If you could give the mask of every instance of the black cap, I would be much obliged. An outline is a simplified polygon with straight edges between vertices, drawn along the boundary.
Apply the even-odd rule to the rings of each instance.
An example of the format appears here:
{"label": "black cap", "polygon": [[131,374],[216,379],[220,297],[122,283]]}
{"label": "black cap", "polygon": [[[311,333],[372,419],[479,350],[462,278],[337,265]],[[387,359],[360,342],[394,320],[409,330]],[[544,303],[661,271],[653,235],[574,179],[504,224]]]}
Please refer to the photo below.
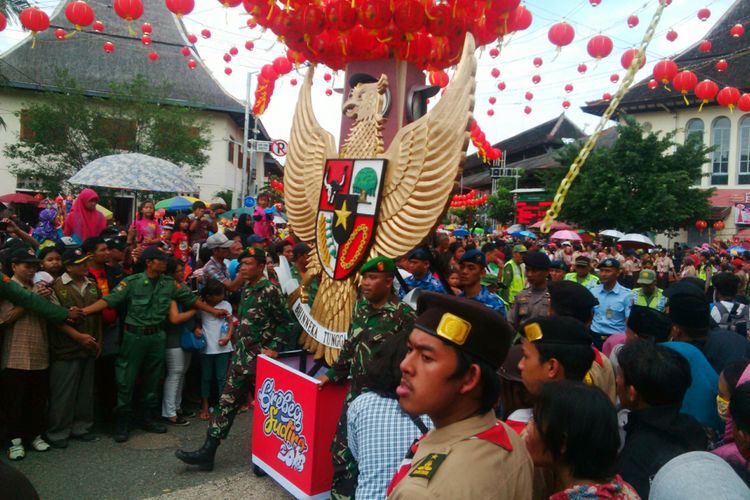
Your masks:
{"label": "black cap", "polygon": [[504,362],[498,371],[498,375],[505,380],[518,382],[522,382],[521,370],[518,367],[520,361],[523,356],[522,346],[518,344],[511,347]]}
{"label": "black cap", "polygon": [[408,254],[408,260],[412,260],[429,261],[431,258],[427,250],[421,248],[417,248],[413,250]]}
{"label": "black cap", "polygon": [[554,316],[550,317],[538,317],[529,319],[521,329],[521,333],[528,340],[537,344],[572,345],[591,345],[592,341],[587,328],[584,323],[572,317],[564,316]]}
{"label": "black cap", "polygon": [[575,260],[574,266],[590,266],[591,260],[589,257],[585,256],[578,256]]}
{"label": "black cap", "polygon": [[145,248],[141,254],[140,259],[143,262],[150,260],[167,260],[169,256],[154,246],[150,246]]}
{"label": "black cap", "polygon": [[560,269],[566,271],[568,270],[568,268],[564,261],[560,260],[554,260],[550,262],[550,269]]}
{"label": "black cap", "polygon": [[631,310],[627,323],[628,328],[641,338],[652,339],[656,342],[664,342],[668,340],[671,330],[672,322],[666,314],[649,307],[634,305]]}
{"label": "black cap", "polygon": [[10,252],[10,259],[12,263],[31,263],[29,264],[39,263],[40,261],[36,256],[34,250],[27,246],[23,245],[24,246],[18,246]]}
{"label": "black cap", "polygon": [[126,249],[127,245],[127,241],[125,237],[121,236],[115,236],[117,237],[107,238],[106,241],[108,249],[116,249],[122,251]]}
{"label": "black cap", "polygon": [[550,305],[556,315],[566,316],[570,316],[585,322],[590,320],[593,314],[593,309],[599,302],[586,287],[575,282],[566,280],[548,282],[548,291],[550,295]]}
{"label": "black cap", "polygon": [[505,319],[498,313],[476,301],[432,292],[422,292],[419,296],[417,304],[417,317],[414,327],[440,339],[449,345],[484,360],[496,369],[501,366],[507,355],[514,332]]}
{"label": "black cap", "polygon": [[80,248],[71,248],[65,250],[62,255],[61,259],[64,264],[78,264],[84,262],[91,257],[91,255],[83,252]]}
{"label": "black cap", "polygon": [[540,252],[533,252],[529,251],[523,254],[523,261],[527,267],[535,269],[545,270],[549,269],[550,265],[550,261],[548,257],[544,254]]}
{"label": "black cap", "polygon": [[669,317],[675,325],[696,328],[707,328],[710,324],[710,303],[702,289],[691,283],[681,283],[681,281],[669,287],[670,292],[668,296]]}

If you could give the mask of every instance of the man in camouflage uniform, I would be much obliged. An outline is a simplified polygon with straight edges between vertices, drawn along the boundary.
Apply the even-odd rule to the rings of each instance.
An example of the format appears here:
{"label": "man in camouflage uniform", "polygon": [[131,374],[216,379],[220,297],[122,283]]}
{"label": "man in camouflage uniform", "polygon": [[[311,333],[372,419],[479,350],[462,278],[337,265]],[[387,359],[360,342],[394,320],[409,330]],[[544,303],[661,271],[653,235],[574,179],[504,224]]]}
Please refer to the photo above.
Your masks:
{"label": "man in camouflage uniform", "polygon": [[347,340],[344,345],[335,364],[320,379],[321,387],[327,383],[344,383],[347,379],[351,381],[332,446],[334,475],[331,496],[337,499],[353,498],[356,488],[358,472],[356,463],[347,445],[347,411],[349,404],[368,388],[362,385],[362,378],[371,359],[386,339],[401,331],[412,331],[415,315],[414,311],[392,294],[392,289],[395,267],[393,260],[385,257],[377,257],[364,264],[360,270],[362,277],[362,294],[364,298],[355,305]]}
{"label": "man in camouflage uniform", "polygon": [[256,369],[256,358],[260,353],[273,357],[277,356],[279,347],[283,344],[294,320],[286,305],[281,289],[263,276],[266,259],[266,253],[261,248],[247,248],[238,257],[240,264],[239,271],[247,282],[242,294],[239,310],[240,326],[228,376],[217,408],[211,415],[205,443],[199,450],[192,452],[177,450],[175,456],[187,464],[200,466],[201,470],[213,470],[215,453],[222,439],[226,437],[239,410],[245,403],[250,392],[254,388]]}

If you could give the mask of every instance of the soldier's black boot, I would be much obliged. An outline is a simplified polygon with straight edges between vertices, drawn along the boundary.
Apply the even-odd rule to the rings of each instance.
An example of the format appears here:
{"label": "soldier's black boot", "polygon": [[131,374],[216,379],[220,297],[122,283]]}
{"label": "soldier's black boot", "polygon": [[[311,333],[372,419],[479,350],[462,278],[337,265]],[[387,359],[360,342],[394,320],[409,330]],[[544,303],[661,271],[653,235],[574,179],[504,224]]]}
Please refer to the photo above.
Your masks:
{"label": "soldier's black boot", "polygon": [[193,452],[189,452],[181,450],[176,450],[175,455],[176,457],[187,464],[199,466],[199,470],[212,471],[214,467],[214,461],[216,450],[221,443],[221,439],[207,435],[206,440],[201,448]]}
{"label": "soldier's black boot", "polygon": [[115,425],[114,436],[114,440],[119,443],[126,442],[129,438],[129,418],[126,416],[117,416]]}

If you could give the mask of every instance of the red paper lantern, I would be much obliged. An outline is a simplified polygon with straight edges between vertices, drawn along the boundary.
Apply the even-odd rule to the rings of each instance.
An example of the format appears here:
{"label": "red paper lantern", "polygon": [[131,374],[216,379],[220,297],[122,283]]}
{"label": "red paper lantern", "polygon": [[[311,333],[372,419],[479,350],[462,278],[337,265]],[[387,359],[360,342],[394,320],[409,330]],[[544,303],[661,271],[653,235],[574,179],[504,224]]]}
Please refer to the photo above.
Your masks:
{"label": "red paper lantern", "polygon": [[7,26],[7,19],[5,15],[1,13],[0,14],[0,32],[2,32]]}
{"label": "red paper lantern", "polygon": [[725,87],[719,91],[716,96],[716,101],[720,106],[729,108],[732,112],[741,94],[740,91],[734,87]]}
{"label": "red paper lantern", "polygon": [[541,76],[539,75],[533,75],[532,78],[532,82],[533,84],[537,84],[541,82]]}
{"label": "red paper lantern", "polygon": [[594,7],[598,6],[601,2],[603,0],[589,0],[589,3]]}
{"label": "red paper lantern", "polygon": [[569,83],[564,86],[564,91],[567,93],[569,93],[573,91],[574,87],[572,84]]}
{"label": "red paper lantern", "polygon": [[522,31],[527,29],[532,24],[533,18],[532,13],[521,4],[508,15],[507,22],[508,32]]}
{"label": "red paper lantern", "polygon": [[102,48],[104,52],[110,54],[110,53],[114,52],[115,48],[114,44],[108,41],[103,44]]}
{"label": "red paper lantern", "polygon": [[[424,26],[426,18],[424,4],[416,0],[394,0],[393,17],[394,24],[404,33],[412,33],[418,30]],[[350,2],[350,0],[342,0],[346,2]]]}
{"label": "red paper lantern", "polygon": [[602,96],[602,98],[603,100],[608,102],[611,101],[612,97],[612,96],[609,92],[605,92]]}
{"label": "red paper lantern", "polygon": [[731,28],[730,29],[730,35],[734,38],[739,38],[745,35],[745,29],[743,25],[741,24],[736,24]]}
{"label": "red paper lantern", "polygon": [[724,59],[720,59],[722,60],[717,61],[715,65],[715,69],[719,72],[722,72],[729,68],[728,67],[728,62]]}
{"label": "red paper lantern", "polygon": [[190,59],[187,63],[188,68],[192,70],[196,69],[197,65],[197,63],[194,59]]}
{"label": "red paper lantern", "polygon": [[698,230],[702,232],[704,230],[708,227],[708,223],[704,220],[699,220],[695,222],[695,226]]}
{"label": "red paper lantern", "polygon": [[590,56],[598,60],[609,56],[613,49],[613,43],[610,37],[603,35],[596,35],[590,39],[587,45],[587,51]]}
{"label": "red paper lantern", "polygon": [[566,100],[565,99],[562,103],[562,107],[565,109],[567,109],[569,108],[571,104],[570,101]]}
{"label": "red paper lantern", "polygon": [[535,67],[541,67],[543,64],[543,59],[540,57],[536,57],[533,59],[533,63]]}
{"label": "red paper lantern", "polygon": [[493,96],[491,96],[488,100],[488,101],[490,105],[494,105],[496,102],[496,98]]}
{"label": "red paper lantern", "polygon": [[201,32],[201,36],[205,39],[209,39],[211,36],[211,31],[208,29],[203,29]]}
{"label": "red paper lantern", "polygon": [[117,15],[128,22],[134,21],[140,18],[145,10],[141,0],[114,0],[114,9]]}
{"label": "red paper lantern", "polygon": [[719,89],[718,85],[714,82],[708,79],[705,79],[696,85],[694,92],[697,98],[701,100],[701,104],[699,108],[699,112],[701,110],[703,105],[709,102],[715,98],[718,93]]}
{"label": "red paper lantern", "polygon": [[530,114],[532,112],[532,108],[529,106],[525,106],[524,109],[524,113],[526,114]]}
{"label": "red paper lantern", "polygon": [[305,33],[311,37],[312,37],[320,33],[326,27],[326,16],[324,11],[313,3],[309,3],[304,9],[302,15],[302,22]]}
{"label": "red paper lantern", "polygon": [[717,231],[721,231],[725,228],[725,224],[723,221],[719,220],[715,222],[714,221],[713,228]]}
{"label": "red paper lantern", "polygon": [[246,40],[244,47],[245,45],[246,50],[251,51],[254,49],[254,42],[249,40],[247,42]]}
{"label": "red paper lantern", "polygon": [[613,83],[617,83],[619,80],[619,75],[617,74],[612,74],[610,77],[610,81]]}
{"label": "red paper lantern", "polygon": [[242,0],[219,0],[220,3],[226,8],[233,8],[238,6],[242,4]]}
{"label": "red paper lantern", "polygon": [[285,56],[281,56],[273,60],[273,69],[280,75],[284,75],[289,73],[292,69],[292,64]]}
{"label": "red paper lantern", "polygon": [[533,100],[534,96],[533,92],[527,91],[524,96],[527,101],[529,101]]}
{"label": "red paper lantern", "polygon": [[487,115],[491,117],[494,115],[494,111],[493,109],[489,109],[487,112]]}
{"label": "red paper lantern", "polygon": [[365,27],[371,30],[379,30],[385,28],[391,20],[392,15],[389,3],[385,0],[366,0],[360,7],[358,15],[360,23]]}
{"label": "red paper lantern", "polygon": [[32,48],[34,48],[37,34],[48,29],[50,24],[49,16],[41,10],[35,7],[30,7],[21,11],[19,15],[19,19],[24,28],[32,32]]}
{"label": "red paper lantern", "polygon": [[677,64],[670,60],[664,60],[659,62],[654,66],[653,71],[653,75],[655,79],[665,85],[669,83],[675,76],[679,70]]}
{"label": "red paper lantern", "polygon": [[151,23],[145,22],[147,23],[143,23],[141,27],[141,31],[145,34],[152,34],[153,30]]}
{"label": "red paper lantern", "polygon": [[54,31],[54,35],[57,39],[62,40],[66,38],[66,33],[64,29],[59,28]]}
{"label": "red paper lantern", "polygon": [[637,15],[630,15],[627,20],[627,25],[628,23],[629,28],[633,28],[637,26],[639,23],[639,19]]}
{"label": "red paper lantern", "polygon": [[357,20],[357,12],[353,7],[353,2],[350,0],[334,0],[326,6],[326,17],[329,25],[332,29],[343,32],[348,30],[353,27]]}
{"label": "red paper lantern", "polygon": [[230,55],[234,56],[238,55],[239,51],[237,48],[238,47],[232,46],[229,51]]}
{"label": "red paper lantern", "polygon": [[666,33],[666,39],[671,42],[675,41],[678,38],[678,34],[675,30],[671,29]]}
{"label": "red paper lantern", "polygon": [[494,78],[498,78],[500,75],[500,70],[497,68],[493,68],[492,67],[491,74]]}
{"label": "red paper lantern", "polygon": [[159,57],[157,52],[153,51],[150,51],[148,55],[149,60],[153,61],[157,61]]}
{"label": "red paper lantern", "polygon": [[493,47],[489,52],[490,57],[494,59],[495,58],[499,56],[500,52],[499,48]]}
{"label": "red paper lantern", "polygon": [[298,83],[299,82],[295,79],[292,79],[291,78],[290,83],[292,86],[296,86]]}
{"label": "red paper lantern", "polygon": [[332,91],[331,89],[326,89],[325,91],[325,95],[327,96],[331,96],[333,92]]}
{"label": "red paper lantern", "polygon": [[141,37],[141,41],[144,46],[148,46],[151,45],[152,41],[151,37],[148,35],[144,35]]}
{"label": "red paper lantern", "polygon": [[232,73],[232,68],[230,67],[225,67],[224,71],[226,75],[231,75]]}
{"label": "red paper lantern", "polygon": [[578,72],[582,74],[586,73],[587,69],[587,65],[583,63],[582,63],[578,65],[577,70]]}
{"label": "red paper lantern", "polygon": [[499,82],[497,86],[498,90],[503,91],[506,89],[506,83],[504,82]]}
{"label": "red paper lantern", "polygon": [[705,22],[710,16],[711,15],[711,11],[707,8],[702,8],[697,12],[697,16],[700,20]]}
{"label": "red paper lantern", "polygon": [[189,48],[187,47],[182,47],[181,50],[181,54],[185,57],[186,57],[190,56],[191,53]]}
{"label": "red paper lantern", "polygon": [[105,31],[105,27],[102,21],[96,20],[92,25],[92,29],[96,32],[103,32]]}
{"label": "red paper lantern", "polygon": [[740,111],[745,112],[746,112],[750,111],[750,94],[745,93],[741,95],[737,102],[737,106]]}
{"label": "red paper lantern", "polygon": [[65,13],[66,17],[74,26],[77,31],[80,31],[82,27],[86,27],[92,24],[95,17],[94,11],[84,0],[77,0],[68,4],[65,9]]}
{"label": "red paper lantern", "polygon": [[195,4],[195,0],[166,0],[166,6],[168,10],[169,10],[179,18],[192,12],[194,8]]}
{"label": "red paper lantern", "polygon": [[655,90],[658,86],[658,82],[654,79],[650,79],[647,85],[647,86],[649,90]]}
{"label": "red paper lantern", "polygon": [[196,35],[194,34],[189,34],[187,37],[189,43],[193,44],[197,43],[198,39]]}
{"label": "red paper lantern", "polygon": [[228,63],[229,62],[232,60],[232,56],[230,54],[226,53],[223,56],[223,60]]}
{"label": "red paper lantern", "polygon": [[679,91],[683,96],[694,89],[698,82],[697,76],[692,71],[686,70],[680,72],[675,75],[672,81],[672,84],[675,90]]}
{"label": "red paper lantern", "polygon": [[265,64],[261,69],[260,73],[259,78],[261,77],[266,80],[271,81],[278,79],[278,74],[274,68],[272,64]]}
{"label": "red paper lantern", "polygon": [[326,73],[323,75],[323,79],[327,82],[330,82],[332,78],[332,75],[330,73]]}
{"label": "red paper lantern", "polygon": [[[630,67],[635,57],[638,53],[638,49],[633,48],[626,51],[622,54],[621,59],[621,64],[624,69],[628,70]],[[641,59],[639,69],[644,67],[646,63],[646,58],[644,53]]]}
{"label": "red paper lantern", "polygon": [[564,21],[552,25],[548,32],[548,38],[551,43],[557,46],[558,50],[565,46],[569,45],[573,41],[575,34],[575,30],[571,25]]}

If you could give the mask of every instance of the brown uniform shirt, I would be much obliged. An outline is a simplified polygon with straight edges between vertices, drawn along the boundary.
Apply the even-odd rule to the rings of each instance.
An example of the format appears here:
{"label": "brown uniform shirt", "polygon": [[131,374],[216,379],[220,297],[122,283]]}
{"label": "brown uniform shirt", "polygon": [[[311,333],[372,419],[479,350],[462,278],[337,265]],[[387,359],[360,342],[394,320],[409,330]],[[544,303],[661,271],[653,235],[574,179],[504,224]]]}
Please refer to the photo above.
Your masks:
{"label": "brown uniform shirt", "polygon": [[593,385],[600,388],[609,398],[616,405],[616,388],[615,373],[613,365],[609,358],[595,348],[595,358],[591,368],[587,375],[586,379]]}
{"label": "brown uniform shirt", "polygon": [[519,292],[516,296],[508,318],[509,321],[517,332],[522,323],[528,319],[534,317],[545,317],[549,315],[549,311],[550,295],[546,288],[537,290],[529,287]]}
{"label": "brown uniform shirt", "polygon": [[505,424],[496,420],[493,412],[487,412],[429,432],[417,445],[417,449],[408,470],[396,484],[392,483],[392,490],[388,496],[388,500],[441,499],[529,499],[532,491],[533,466],[521,437]]}

